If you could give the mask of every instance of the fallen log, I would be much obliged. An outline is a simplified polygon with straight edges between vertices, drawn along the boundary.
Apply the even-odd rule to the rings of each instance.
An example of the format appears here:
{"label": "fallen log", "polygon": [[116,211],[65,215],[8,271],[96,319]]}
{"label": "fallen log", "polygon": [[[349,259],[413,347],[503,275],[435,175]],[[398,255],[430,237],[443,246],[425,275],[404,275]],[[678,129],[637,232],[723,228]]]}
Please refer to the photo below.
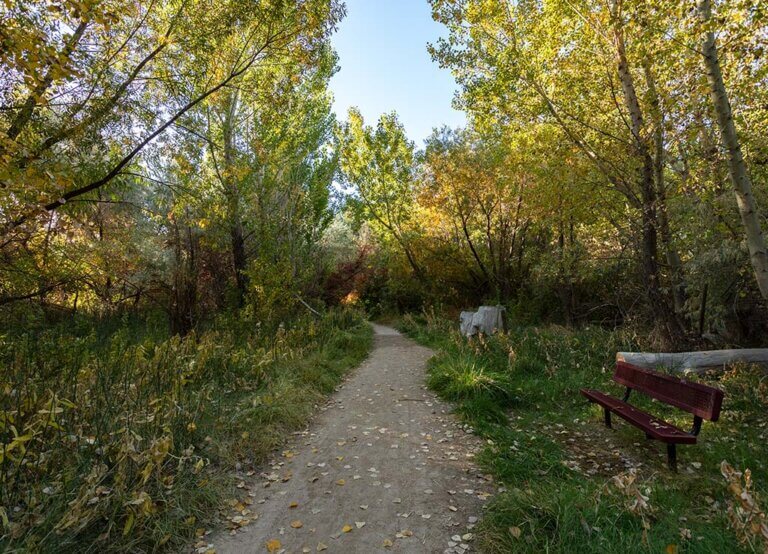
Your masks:
{"label": "fallen log", "polygon": [[768,365],[768,348],[755,348],[753,349],[735,349],[672,353],[624,352],[617,352],[615,361],[621,361],[644,368],[652,369],[662,367],[677,371],[689,371],[698,372],[739,362],[751,364]]}

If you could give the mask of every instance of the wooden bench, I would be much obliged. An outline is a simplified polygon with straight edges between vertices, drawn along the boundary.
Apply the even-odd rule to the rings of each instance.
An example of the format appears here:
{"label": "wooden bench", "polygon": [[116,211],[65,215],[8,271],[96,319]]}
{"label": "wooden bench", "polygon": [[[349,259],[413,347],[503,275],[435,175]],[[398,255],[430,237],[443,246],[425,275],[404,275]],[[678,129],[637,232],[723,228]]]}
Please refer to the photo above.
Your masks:
{"label": "wooden bench", "polygon": [[[667,444],[668,462],[670,469],[676,470],[676,444],[695,444],[704,419],[711,421],[718,421],[724,394],[722,390],[641,368],[622,362],[617,362],[613,380],[627,388],[622,400],[596,390],[582,389],[580,393],[591,402],[601,405],[604,410],[605,425],[611,428],[611,414],[613,413],[645,432],[647,438],[658,440]],[[634,390],[662,402],[693,414],[693,424],[690,431],[685,431],[628,403],[630,394]]]}

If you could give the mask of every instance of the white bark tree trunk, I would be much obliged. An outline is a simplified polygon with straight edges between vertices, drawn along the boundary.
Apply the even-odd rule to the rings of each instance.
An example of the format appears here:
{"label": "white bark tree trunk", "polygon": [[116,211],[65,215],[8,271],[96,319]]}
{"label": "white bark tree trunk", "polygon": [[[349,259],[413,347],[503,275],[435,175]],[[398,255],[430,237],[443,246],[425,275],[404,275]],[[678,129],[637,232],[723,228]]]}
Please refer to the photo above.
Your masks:
{"label": "white bark tree trunk", "polygon": [[755,198],[752,193],[752,185],[743,157],[739,140],[733,119],[732,112],[724,82],[718,56],[714,32],[708,27],[711,19],[711,0],[698,0],[697,5],[698,16],[705,28],[703,32],[702,52],[712,100],[716,114],[722,142],[727,152],[730,178],[733,185],[739,211],[746,235],[751,262],[762,297],[768,301],[768,254],[760,223],[760,218]]}

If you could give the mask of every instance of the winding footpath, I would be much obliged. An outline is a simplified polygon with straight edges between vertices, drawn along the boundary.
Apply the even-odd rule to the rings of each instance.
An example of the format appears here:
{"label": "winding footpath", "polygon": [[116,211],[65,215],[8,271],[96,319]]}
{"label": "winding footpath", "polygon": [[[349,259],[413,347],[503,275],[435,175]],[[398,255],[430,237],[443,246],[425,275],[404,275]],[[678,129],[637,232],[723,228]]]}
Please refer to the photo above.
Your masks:
{"label": "winding footpath", "polygon": [[291,552],[365,553],[369,552],[460,553],[473,551],[473,529],[494,489],[494,484],[475,467],[473,460],[482,443],[456,420],[449,405],[440,401],[425,385],[425,363],[434,353],[387,327],[375,325],[375,342],[370,357],[343,383],[305,432],[297,434],[261,475],[243,477],[252,502],[245,511],[251,524],[211,538],[217,554]]}

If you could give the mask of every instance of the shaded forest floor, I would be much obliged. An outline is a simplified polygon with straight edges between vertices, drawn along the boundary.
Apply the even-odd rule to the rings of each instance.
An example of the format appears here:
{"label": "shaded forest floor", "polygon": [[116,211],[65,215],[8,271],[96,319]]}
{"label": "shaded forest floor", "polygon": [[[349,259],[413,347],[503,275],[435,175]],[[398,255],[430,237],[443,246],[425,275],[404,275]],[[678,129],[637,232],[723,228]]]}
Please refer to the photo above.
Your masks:
{"label": "shaded forest floor", "polygon": [[[752,496],[764,510],[768,504],[768,440],[768,379],[762,370],[736,366],[724,374],[706,376],[701,379],[725,390],[726,396],[720,422],[705,424],[698,444],[679,449],[679,474],[667,470],[664,445],[646,439],[636,428],[620,423],[612,431],[602,426],[602,412],[579,396],[579,388],[592,387],[622,395],[611,378],[615,351],[640,348],[637,338],[597,328],[570,330],[561,327],[513,328],[508,334],[469,342],[458,335],[456,323],[429,316],[404,317],[399,327],[418,341],[439,351],[430,362],[428,384],[444,398],[456,402],[456,412],[489,442],[479,458],[482,467],[493,474],[507,491],[495,497],[478,529],[479,546],[487,552],[752,552],[764,549],[756,515],[751,525],[732,508],[741,504],[721,472],[721,462],[726,459],[734,468],[753,471]],[[691,424],[687,414],[635,398],[635,402],[686,429]]]}
{"label": "shaded forest floor", "polygon": [[[310,316],[269,329],[245,317],[221,316],[198,332],[183,338],[167,336],[167,326],[142,320],[94,321],[84,317],[70,318],[56,325],[43,321],[0,331],[0,363],[4,367],[0,389],[0,511],[0,552],[110,552],[175,550],[193,543],[200,552],[208,551],[209,534],[224,521],[234,529],[249,523],[249,500],[242,486],[244,475],[253,475],[273,450],[301,429],[351,368],[356,367],[369,352],[373,331],[358,312],[333,311],[321,318]],[[226,500],[240,497],[245,504],[238,511]]]}

